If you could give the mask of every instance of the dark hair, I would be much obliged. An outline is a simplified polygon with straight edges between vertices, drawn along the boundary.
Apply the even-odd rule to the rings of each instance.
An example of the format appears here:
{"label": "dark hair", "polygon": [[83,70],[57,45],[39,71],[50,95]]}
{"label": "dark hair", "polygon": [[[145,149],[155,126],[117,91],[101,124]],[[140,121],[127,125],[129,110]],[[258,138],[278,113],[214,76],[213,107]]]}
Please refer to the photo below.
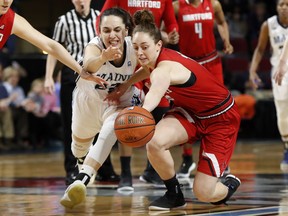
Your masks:
{"label": "dark hair", "polygon": [[126,11],[118,7],[114,7],[105,10],[101,13],[100,17],[99,30],[101,25],[103,17],[113,15],[121,18],[125,26],[128,30],[128,35],[131,37],[134,26],[133,20],[130,14]]}
{"label": "dark hair", "polygon": [[140,10],[136,11],[133,17],[134,21],[134,22],[136,26],[133,31],[133,35],[138,32],[144,32],[149,34],[153,39],[155,43],[156,44],[160,39],[161,41],[161,34],[160,30],[156,27],[153,15],[151,11],[149,10],[143,9],[145,10]]}

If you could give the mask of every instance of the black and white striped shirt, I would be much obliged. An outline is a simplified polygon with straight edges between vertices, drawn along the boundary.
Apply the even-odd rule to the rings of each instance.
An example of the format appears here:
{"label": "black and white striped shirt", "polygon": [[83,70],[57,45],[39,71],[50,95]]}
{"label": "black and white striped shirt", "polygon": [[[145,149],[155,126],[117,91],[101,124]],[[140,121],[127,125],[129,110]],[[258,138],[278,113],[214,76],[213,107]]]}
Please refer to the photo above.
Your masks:
{"label": "black and white striped shirt", "polygon": [[95,27],[97,17],[99,14],[99,10],[90,9],[90,12],[88,16],[84,18],[73,9],[69,11],[65,14],[59,17],[57,22],[56,22],[54,30],[53,39],[64,45],[69,53],[71,54],[76,61],[80,62],[82,60],[85,46],[96,36],[96,25]]}

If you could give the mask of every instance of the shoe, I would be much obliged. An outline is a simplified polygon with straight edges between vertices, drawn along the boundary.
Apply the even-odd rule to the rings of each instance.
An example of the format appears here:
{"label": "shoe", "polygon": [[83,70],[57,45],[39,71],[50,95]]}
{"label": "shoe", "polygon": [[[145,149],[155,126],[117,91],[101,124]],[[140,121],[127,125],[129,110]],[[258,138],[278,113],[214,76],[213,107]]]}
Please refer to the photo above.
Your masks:
{"label": "shoe", "polygon": [[186,205],[186,203],[182,192],[180,190],[177,194],[173,193],[170,193],[167,191],[164,196],[161,197],[152,202],[149,206],[149,210],[164,211],[175,209],[184,208]]}
{"label": "shoe", "polygon": [[145,170],[143,174],[139,177],[139,180],[145,183],[151,183],[155,185],[156,186],[164,185],[163,181],[162,180],[158,174],[155,170]]}
{"label": "shoe", "polygon": [[78,173],[78,168],[77,170],[67,173],[65,180],[66,187],[67,186],[71,184],[75,181],[76,177],[77,176],[79,172]]}
{"label": "shoe", "polygon": [[224,181],[223,184],[227,186],[229,189],[230,190],[234,193],[235,193],[238,188],[241,184],[241,183],[240,179],[235,176],[231,174],[230,174],[226,176]]}
{"label": "shoe", "polygon": [[196,168],[196,164],[193,160],[192,156],[184,156],[183,154],[182,158],[183,158],[182,164],[181,164],[179,169],[176,175],[177,178],[189,178],[191,172]]}
{"label": "shoe", "polygon": [[113,171],[114,172],[106,173],[100,173],[98,172],[95,178],[95,181],[102,182],[119,182],[120,180],[120,176]]}
{"label": "shoe", "polygon": [[125,176],[123,177],[121,176],[119,184],[117,190],[119,193],[124,192],[134,192],[134,190],[132,182],[132,176]]}
{"label": "shoe", "polygon": [[226,197],[223,199],[219,201],[215,202],[211,202],[211,204],[215,205],[219,205],[223,204],[227,205],[226,203],[229,199],[236,191],[241,184],[241,180],[233,175],[230,174],[226,176],[223,181],[221,181],[223,184],[227,186],[229,191]]}
{"label": "shoe", "polygon": [[288,150],[285,150],[284,153],[284,157],[280,165],[281,170],[284,172],[288,172]]}
{"label": "shoe", "polygon": [[66,189],[65,193],[61,199],[60,202],[61,205],[68,208],[72,208],[76,205],[79,204],[85,200],[86,196],[86,187],[82,181],[78,180],[76,180]]}

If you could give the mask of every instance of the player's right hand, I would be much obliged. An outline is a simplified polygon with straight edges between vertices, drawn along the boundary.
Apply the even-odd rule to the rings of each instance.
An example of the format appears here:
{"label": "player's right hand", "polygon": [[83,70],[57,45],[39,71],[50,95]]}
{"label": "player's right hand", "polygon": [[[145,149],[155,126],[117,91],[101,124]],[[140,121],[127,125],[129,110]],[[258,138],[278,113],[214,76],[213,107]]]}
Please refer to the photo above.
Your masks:
{"label": "player's right hand", "polygon": [[88,73],[90,72],[84,70],[83,68],[80,73],[80,77],[86,80],[92,81],[98,84],[104,89],[106,89],[106,85],[109,83],[100,77],[96,76],[91,73]]}
{"label": "player's right hand", "polygon": [[249,79],[249,83],[252,88],[252,89],[256,90],[257,89],[262,85],[262,81],[256,72],[250,72]]}
{"label": "player's right hand", "polygon": [[49,94],[53,94],[55,91],[55,86],[53,78],[45,78],[44,85],[45,92]]}

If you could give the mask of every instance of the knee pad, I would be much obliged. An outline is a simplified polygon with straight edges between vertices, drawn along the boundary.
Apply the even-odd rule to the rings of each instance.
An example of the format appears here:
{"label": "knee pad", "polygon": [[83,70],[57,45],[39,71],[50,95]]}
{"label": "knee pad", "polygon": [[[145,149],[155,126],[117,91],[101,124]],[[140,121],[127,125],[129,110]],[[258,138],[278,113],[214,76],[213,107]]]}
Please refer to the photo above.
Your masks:
{"label": "knee pad", "polygon": [[72,139],[72,142],[71,149],[74,156],[74,157],[79,158],[81,158],[87,155],[92,144],[93,140],[92,140],[89,142],[84,143],[76,142],[76,141]]}

